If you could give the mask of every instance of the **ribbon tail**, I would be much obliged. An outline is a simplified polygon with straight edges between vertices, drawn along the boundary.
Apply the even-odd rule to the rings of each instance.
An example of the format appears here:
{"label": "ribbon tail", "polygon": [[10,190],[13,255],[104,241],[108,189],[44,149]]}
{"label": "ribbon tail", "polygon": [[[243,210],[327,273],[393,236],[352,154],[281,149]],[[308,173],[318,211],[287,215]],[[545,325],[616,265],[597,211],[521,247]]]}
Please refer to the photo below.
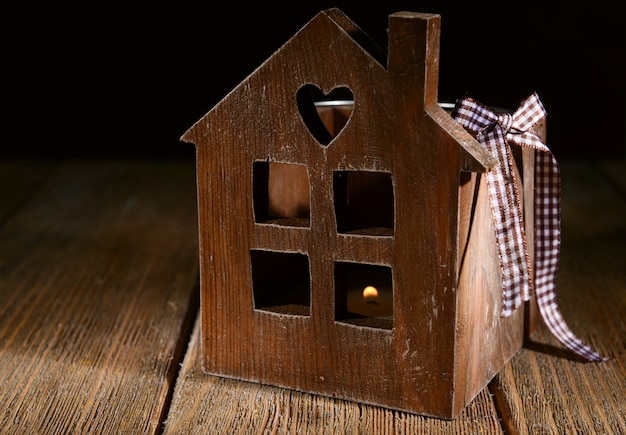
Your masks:
{"label": "ribbon tail", "polygon": [[489,192],[490,203],[497,244],[502,280],[502,316],[507,317],[514,313],[523,302],[530,299],[532,286],[529,257],[522,218],[521,204],[515,175],[513,167],[513,158],[501,128],[497,126],[485,134],[480,134],[476,137],[488,151],[498,159],[501,164],[486,174],[486,179]]}
{"label": "ribbon tail", "polygon": [[536,265],[535,290],[539,309],[545,324],[556,338],[569,349],[586,360],[596,362],[609,360],[578,339],[567,325],[559,310],[555,290],[560,248],[560,176],[558,164],[550,150],[546,152],[536,152],[535,201],[535,245]]}

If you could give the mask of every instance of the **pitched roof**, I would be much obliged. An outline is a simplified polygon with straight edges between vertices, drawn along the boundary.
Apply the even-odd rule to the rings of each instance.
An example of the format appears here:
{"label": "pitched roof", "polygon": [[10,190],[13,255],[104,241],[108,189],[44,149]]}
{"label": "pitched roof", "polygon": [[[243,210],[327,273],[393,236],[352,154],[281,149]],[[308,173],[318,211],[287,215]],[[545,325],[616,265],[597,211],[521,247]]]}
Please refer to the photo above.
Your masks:
{"label": "pitched roof", "polygon": [[[371,71],[371,83],[360,86],[383,86],[384,74],[408,80],[407,98],[415,97],[414,105],[421,103],[426,114],[450,136],[457,142],[462,151],[461,166],[463,170],[484,171],[497,165],[495,159],[437,104],[437,93],[439,54],[439,15],[405,12],[393,13],[389,18],[389,50],[387,54],[338,8],[322,10],[198,121],[180,139],[198,145],[205,145],[202,137],[211,123],[224,122],[225,116],[213,117],[213,113],[221,109],[229,110],[228,117],[248,116],[252,118],[260,116],[252,107],[242,107],[246,93],[253,91],[253,86],[264,88],[258,92],[274,92],[257,80],[260,76],[267,78],[270,72],[286,85],[290,81],[302,78],[300,85],[304,85],[310,74],[323,81],[323,73],[335,77],[339,68],[347,69],[345,65],[333,66],[328,60],[347,63],[357,67],[359,62],[364,63]],[[345,60],[346,46],[352,47],[352,57]],[[267,104],[279,104],[282,100],[274,95],[269,95],[274,99]],[[231,104],[225,104],[232,99],[237,100]],[[336,84],[330,84],[330,88],[323,91],[328,91]],[[283,61],[290,58],[289,64]]]}

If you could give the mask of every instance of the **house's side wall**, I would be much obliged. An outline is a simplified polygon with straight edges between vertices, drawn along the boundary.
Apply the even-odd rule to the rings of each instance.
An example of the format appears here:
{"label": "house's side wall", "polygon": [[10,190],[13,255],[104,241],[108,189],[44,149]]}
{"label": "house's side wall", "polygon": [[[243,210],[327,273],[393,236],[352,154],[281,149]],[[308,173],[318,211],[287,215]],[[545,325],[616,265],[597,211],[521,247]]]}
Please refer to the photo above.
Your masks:
{"label": "house's side wall", "polygon": [[[495,233],[487,190],[487,185],[484,173],[464,173],[461,179],[459,225],[460,248],[459,253],[459,315],[456,345],[457,365],[455,409],[460,409],[483,389],[514,354],[523,346],[524,342],[537,326],[539,317],[534,297],[506,319],[501,316],[502,286]],[[534,149],[513,146],[512,150],[514,158],[514,171],[523,211],[527,246],[530,264],[534,264],[534,196],[535,154]],[[536,126],[537,133],[545,140],[545,123]]]}
{"label": "house's side wall", "polygon": [[477,173],[466,173],[462,178],[459,201],[461,205],[459,217],[461,244],[462,249],[459,251],[458,322],[456,349],[457,360],[456,364],[455,401],[455,408],[460,410],[465,404],[476,396],[523,344],[524,336],[524,307],[511,316],[504,319],[501,315],[502,290],[497,248],[485,178],[485,174]]}

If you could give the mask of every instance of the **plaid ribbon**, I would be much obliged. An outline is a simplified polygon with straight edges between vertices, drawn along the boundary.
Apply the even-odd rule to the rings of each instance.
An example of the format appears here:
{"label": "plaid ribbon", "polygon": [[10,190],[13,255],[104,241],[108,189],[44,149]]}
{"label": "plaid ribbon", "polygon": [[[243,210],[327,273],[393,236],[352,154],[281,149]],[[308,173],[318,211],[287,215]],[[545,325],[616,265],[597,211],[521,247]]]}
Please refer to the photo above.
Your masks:
{"label": "plaid ribbon", "polygon": [[558,164],[552,153],[532,129],[538,122],[546,116],[546,112],[536,93],[532,93],[513,114],[506,113],[496,114],[480,103],[470,98],[457,101],[452,116],[482,144],[501,164],[487,173],[486,178],[493,221],[495,229],[502,277],[502,316],[509,316],[525,301],[531,298],[533,284],[519,195],[509,143],[530,147],[540,152],[536,152],[535,185],[535,291],[540,312],[545,323],[556,338],[568,348],[584,359],[590,361],[603,361],[607,360],[575,336],[565,322],[558,308],[555,289],[560,247],[560,176]]}

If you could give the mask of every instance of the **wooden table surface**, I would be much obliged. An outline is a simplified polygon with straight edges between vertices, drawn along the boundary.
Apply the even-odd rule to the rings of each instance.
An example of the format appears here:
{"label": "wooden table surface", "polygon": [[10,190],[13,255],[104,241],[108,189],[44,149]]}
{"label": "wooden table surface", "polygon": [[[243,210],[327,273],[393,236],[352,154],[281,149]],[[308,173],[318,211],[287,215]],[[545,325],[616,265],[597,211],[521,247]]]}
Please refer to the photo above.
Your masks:
{"label": "wooden table surface", "polygon": [[559,302],[564,318],[578,336],[612,359],[604,363],[583,363],[572,360],[542,324],[526,348],[521,350],[455,421],[442,420],[202,374],[199,361],[198,296],[198,256],[194,161],[72,160],[68,161],[0,161],[0,434],[66,434],[81,433],[132,434],[193,434],[268,433],[319,434],[550,433],[559,434],[626,433],[626,161],[562,162],[563,234],[558,286]]}

